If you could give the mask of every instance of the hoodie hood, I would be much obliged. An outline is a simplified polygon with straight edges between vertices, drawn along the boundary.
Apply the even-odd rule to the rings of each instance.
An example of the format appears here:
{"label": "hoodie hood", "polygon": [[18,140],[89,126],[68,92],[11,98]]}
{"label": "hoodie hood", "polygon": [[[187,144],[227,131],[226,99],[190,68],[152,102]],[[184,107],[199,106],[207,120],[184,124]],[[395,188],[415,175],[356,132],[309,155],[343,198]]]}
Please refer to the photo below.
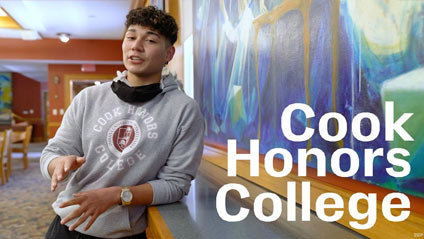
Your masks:
{"label": "hoodie hood", "polygon": [[[165,94],[167,92],[178,89],[179,90],[183,91],[182,83],[178,80],[174,74],[170,73],[168,69],[166,67],[162,72],[162,74],[160,83],[160,87],[162,90],[161,94]],[[117,72],[117,77],[116,77],[112,80],[116,82],[121,81],[128,85],[129,86],[131,86],[127,79],[127,77],[128,71],[126,70],[122,72],[118,71]]]}

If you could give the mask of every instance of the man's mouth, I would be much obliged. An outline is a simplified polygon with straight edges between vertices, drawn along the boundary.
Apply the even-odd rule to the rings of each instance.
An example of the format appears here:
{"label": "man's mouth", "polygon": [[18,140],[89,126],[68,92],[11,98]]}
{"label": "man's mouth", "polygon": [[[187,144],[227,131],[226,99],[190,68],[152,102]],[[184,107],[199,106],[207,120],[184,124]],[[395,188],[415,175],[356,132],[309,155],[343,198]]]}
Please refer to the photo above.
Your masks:
{"label": "man's mouth", "polygon": [[128,58],[131,63],[138,64],[143,63],[144,61],[143,59],[137,56],[131,56]]}

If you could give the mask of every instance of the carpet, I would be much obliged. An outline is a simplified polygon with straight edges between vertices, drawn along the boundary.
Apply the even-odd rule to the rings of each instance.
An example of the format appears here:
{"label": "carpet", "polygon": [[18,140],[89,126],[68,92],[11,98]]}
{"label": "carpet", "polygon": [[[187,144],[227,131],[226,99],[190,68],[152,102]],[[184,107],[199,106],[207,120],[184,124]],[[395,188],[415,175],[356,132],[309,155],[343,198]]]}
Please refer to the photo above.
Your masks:
{"label": "carpet", "polygon": [[13,153],[12,160],[12,174],[8,182],[4,185],[0,185],[0,239],[31,239],[44,238],[49,226],[55,215],[51,205],[55,200],[59,192],[63,190],[66,185],[59,185],[55,192],[50,192],[50,181],[42,177],[40,170],[39,158],[42,150],[46,144],[44,143],[31,143],[29,147],[29,164],[28,169],[24,170],[22,160],[22,154],[17,153]]}

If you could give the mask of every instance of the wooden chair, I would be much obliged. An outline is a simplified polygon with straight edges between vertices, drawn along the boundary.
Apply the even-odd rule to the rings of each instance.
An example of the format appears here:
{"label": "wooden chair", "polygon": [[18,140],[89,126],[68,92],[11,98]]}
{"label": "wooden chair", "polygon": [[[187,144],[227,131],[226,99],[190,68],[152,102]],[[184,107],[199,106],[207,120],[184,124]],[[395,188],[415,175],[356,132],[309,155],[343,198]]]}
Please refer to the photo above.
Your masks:
{"label": "wooden chair", "polygon": [[[23,139],[22,140],[22,147],[18,148],[14,148],[13,147],[12,152],[16,152],[23,153],[23,161],[24,169],[27,169],[28,167],[28,146],[31,138],[32,130],[32,125],[27,125],[25,129],[25,131],[19,132],[14,132],[15,138]],[[15,139],[14,142],[16,142]]]}
{"label": "wooden chair", "polygon": [[13,130],[9,129],[2,132],[2,140],[0,148],[0,176],[2,185],[4,185],[8,180],[8,179],[11,174],[11,167],[12,169],[11,160],[11,151],[12,153],[11,146],[12,131]]}

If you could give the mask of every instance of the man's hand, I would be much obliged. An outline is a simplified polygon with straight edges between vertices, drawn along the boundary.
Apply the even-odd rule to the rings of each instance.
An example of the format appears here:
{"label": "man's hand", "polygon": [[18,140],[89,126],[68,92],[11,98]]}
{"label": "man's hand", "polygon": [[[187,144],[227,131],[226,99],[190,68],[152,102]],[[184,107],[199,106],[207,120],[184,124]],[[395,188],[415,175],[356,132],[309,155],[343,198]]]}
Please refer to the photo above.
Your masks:
{"label": "man's hand", "polygon": [[74,198],[68,201],[64,202],[59,205],[60,208],[67,207],[73,205],[80,205],[80,207],[71,212],[71,213],[61,220],[61,224],[65,224],[69,221],[75,218],[80,217],[74,224],[69,227],[69,231],[73,230],[83,223],[90,217],[90,220],[84,230],[88,230],[97,218],[99,216],[112,206],[119,204],[120,200],[120,196],[121,188],[116,186],[115,187],[111,187],[92,190],[84,192],[73,194]]}
{"label": "man's hand", "polygon": [[68,175],[71,170],[75,170],[79,168],[85,162],[85,158],[76,156],[74,155],[70,155],[68,156],[64,156],[56,158],[49,163],[48,170],[49,172],[52,177],[51,182],[51,191],[54,192],[58,184],[58,182],[62,181]]}

